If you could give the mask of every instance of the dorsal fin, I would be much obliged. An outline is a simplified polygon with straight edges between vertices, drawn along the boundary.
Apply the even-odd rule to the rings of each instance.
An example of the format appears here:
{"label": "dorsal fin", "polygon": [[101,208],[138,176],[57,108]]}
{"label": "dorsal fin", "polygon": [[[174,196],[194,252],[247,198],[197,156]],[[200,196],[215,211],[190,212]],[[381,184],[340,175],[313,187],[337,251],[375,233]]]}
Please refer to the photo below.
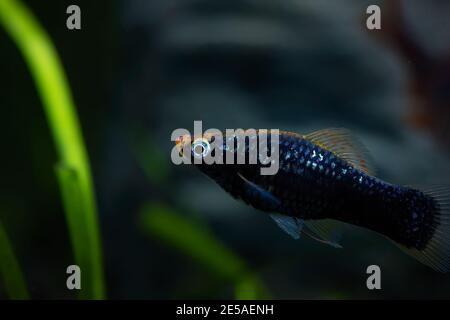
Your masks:
{"label": "dorsal fin", "polygon": [[326,150],[327,150],[350,163],[355,168],[369,175],[374,175],[374,170],[371,164],[370,157],[367,149],[358,139],[353,136],[349,130],[341,128],[330,128],[313,132],[304,136],[304,138]]}

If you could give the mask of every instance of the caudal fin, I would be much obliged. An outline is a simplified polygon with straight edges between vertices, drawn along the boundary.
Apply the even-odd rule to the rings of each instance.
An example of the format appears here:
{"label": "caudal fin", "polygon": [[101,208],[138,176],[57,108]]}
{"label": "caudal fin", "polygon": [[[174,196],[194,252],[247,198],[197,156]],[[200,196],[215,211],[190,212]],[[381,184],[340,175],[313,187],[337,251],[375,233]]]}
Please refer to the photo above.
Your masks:
{"label": "caudal fin", "polygon": [[404,222],[408,224],[408,232],[415,241],[407,245],[396,243],[402,249],[422,263],[432,268],[437,271],[445,273],[450,271],[450,186],[437,186],[421,188],[422,192],[411,189],[411,196],[408,200],[408,205],[411,219]]}

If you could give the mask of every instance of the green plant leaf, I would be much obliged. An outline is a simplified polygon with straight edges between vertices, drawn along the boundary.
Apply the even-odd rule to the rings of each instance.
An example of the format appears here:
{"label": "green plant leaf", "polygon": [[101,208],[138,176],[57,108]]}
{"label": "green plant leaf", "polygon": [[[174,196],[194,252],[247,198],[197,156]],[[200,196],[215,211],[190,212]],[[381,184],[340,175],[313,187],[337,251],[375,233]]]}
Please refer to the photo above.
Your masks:
{"label": "green plant leaf", "polygon": [[28,299],[29,295],[21,269],[15,255],[12,247],[5,230],[1,222],[0,223],[0,277],[2,278],[6,293],[12,299]]}
{"label": "green plant leaf", "polygon": [[164,205],[158,204],[148,204],[142,208],[140,215],[141,220],[141,224],[145,231],[163,240],[170,245],[192,258],[218,276],[226,280],[234,283],[236,292],[236,299],[255,299],[268,298],[269,294],[255,274],[250,271],[241,258],[237,256],[230,250],[223,245],[206,226],[199,222],[177,213],[172,209]]}
{"label": "green plant leaf", "polygon": [[133,139],[131,145],[132,150],[137,160],[139,165],[143,170],[148,178],[152,183],[159,184],[163,184],[168,180],[169,172],[168,161],[164,154],[154,142],[151,138],[143,139],[141,135]]}
{"label": "green plant leaf", "polygon": [[[86,150],[84,145],[78,118],[68,82],[57,54],[51,40],[30,11],[18,0],[0,0],[0,23],[13,40],[22,54],[28,66],[42,102],[63,169],[59,169],[62,193],[64,197],[64,205],[73,245],[77,265],[81,268],[83,275],[83,287],[80,297],[94,299],[103,299],[105,294],[101,247],[96,204],[91,174]],[[67,199],[71,196],[65,193],[72,189],[77,190],[77,201]]]}

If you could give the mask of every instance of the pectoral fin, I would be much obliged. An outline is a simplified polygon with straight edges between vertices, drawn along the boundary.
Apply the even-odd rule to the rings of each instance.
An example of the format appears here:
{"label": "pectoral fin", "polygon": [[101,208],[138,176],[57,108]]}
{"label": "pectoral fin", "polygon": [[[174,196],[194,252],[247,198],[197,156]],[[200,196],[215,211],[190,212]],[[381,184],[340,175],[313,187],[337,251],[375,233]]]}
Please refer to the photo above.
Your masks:
{"label": "pectoral fin", "polygon": [[239,177],[243,180],[248,198],[252,199],[252,205],[268,212],[278,212],[270,215],[271,217],[281,229],[287,233],[295,239],[299,239],[303,226],[303,220],[301,219],[282,214],[288,211],[282,204],[280,200],[270,192],[264,189],[245,178],[242,174],[238,173]]}
{"label": "pectoral fin", "polygon": [[240,172],[238,175],[243,181],[244,185],[244,192],[245,192],[249,203],[254,206],[254,207],[267,212],[283,212],[283,206],[280,200],[270,192],[266,190],[245,178]]}

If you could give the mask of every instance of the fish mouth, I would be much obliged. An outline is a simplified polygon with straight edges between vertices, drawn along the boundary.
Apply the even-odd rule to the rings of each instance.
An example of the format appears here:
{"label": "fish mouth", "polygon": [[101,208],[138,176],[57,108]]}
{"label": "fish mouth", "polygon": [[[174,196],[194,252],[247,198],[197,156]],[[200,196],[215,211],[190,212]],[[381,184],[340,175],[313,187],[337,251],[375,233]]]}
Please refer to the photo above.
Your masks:
{"label": "fish mouth", "polygon": [[175,142],[175,146],[178,152],[181,157],[189,157],[190,153],[191,145],[191,136],[189,135],[183,135],[176,138]]}
{"label": "fish mouth", "polygon": [[176,138],[175,143],[176,147],[181,151],[188,142],[190,142],[190,137],[187,135],[183,135]]}

